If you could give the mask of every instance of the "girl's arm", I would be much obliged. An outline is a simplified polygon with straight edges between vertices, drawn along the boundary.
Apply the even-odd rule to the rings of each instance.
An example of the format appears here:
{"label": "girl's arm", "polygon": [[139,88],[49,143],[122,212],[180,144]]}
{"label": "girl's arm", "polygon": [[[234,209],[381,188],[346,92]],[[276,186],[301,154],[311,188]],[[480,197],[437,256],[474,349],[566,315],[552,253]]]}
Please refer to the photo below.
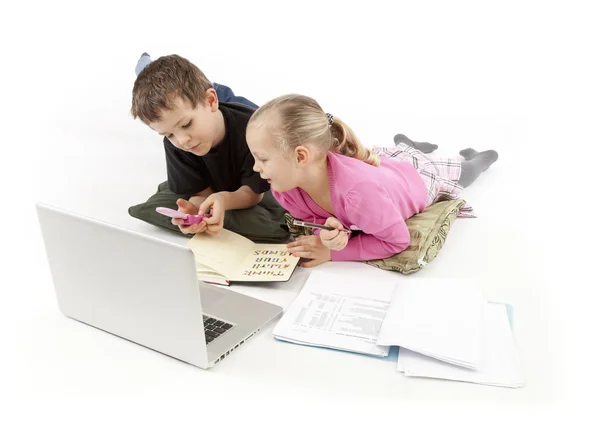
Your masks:
{"label": "girl's arm", "polygon": [[355,261],[388,258],[406,249],[410,242],[410,234],[400,211],[390,199],[385,190],[377,184],[369,182],[359,184],[351,191],[346,199],[345,208],[349,221],[364,233],[350,239],[344,249],[337,251],[331,250],[332,261]]}

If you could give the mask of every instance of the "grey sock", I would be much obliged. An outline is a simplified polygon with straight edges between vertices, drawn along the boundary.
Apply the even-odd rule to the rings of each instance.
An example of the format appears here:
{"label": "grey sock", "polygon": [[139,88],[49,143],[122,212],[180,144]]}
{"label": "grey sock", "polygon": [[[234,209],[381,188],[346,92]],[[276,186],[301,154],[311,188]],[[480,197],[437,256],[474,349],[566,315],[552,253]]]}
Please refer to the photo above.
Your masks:
{"label": "grey sock", "polygon": [[145,52],[144,52],[140,57],[136,65],[135,71],[136,75],[140,75],[139,74],[148,64],[152,62],[152,60],[149,54]]}
{"label": "grey sock", "polygon": [[467,148],[460,151],[459,154],[467,160],[469,160],[473,157],[479,153],[479,152],[472,148]]}
{"label": "grey sock", "polygon": [[464,187],[471,185],[479,176],[483,172],[487,170],[498,158],[498,153],[494,150],[489,150],[482,152],[478,152],[472,148],[468,148],[460,151],[460,155],[467,159],[461,165],[461,174],[458,182]]}
{"label": "grey sock", "polygon": [[430,153],[436,150],[438,147],[437,145],[426,142],[415,142],[411,140],[402,134],[398,134],[394,137],[394,141],[396,146],[401,143],[404,143],[424,153]]}

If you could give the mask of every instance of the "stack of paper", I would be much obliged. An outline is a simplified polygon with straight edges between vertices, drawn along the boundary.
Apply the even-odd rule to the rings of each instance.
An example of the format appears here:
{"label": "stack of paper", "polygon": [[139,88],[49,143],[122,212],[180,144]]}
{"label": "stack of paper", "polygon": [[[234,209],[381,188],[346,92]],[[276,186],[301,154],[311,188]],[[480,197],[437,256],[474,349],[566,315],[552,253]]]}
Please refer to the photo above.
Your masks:
{"label": "stack of paper", "polygon": [[488,304],[478,286],[460,280],[444,279],[420,279],[401,277],[391,272],[384,272],[364,265],[346,274],[328,273],[314,269],[298,296],[274,328],[274,336],[278,339],[299,344],[329,348],[384,357],[388,355],[390,345],[399,346],[397,369],[409,377],[426,377],[471,382],[494,386],[519,387],[525,384],[505,304]]}
{"label": "stack of paper", "polygon": [[460,281],[447,279],[405,279],[397,285],[377,343],[384,346],[395,345],[452,364],[471,369],[477,369],[481,362],[483,339],[483,318],[486,301],[478,287]]}
{"label": "stack of paper", "polygon": [[399,348],[398,363],[398,371],[404,372],[405,376],[426,377],[469,382],[493,386],[511,387],[515,388],[523,386],[525,382],[510,325],[505,305],[488,303],[485,307],[484,316],[484,340],[481,363],[477,370],[473,370],[445,363],[440,361],[403,348]]}
{"label": "stack of paper", "polygon": [[389,354],[389,346],[377,346],[377,339],[396,284],[396,279],[390,272],[376,278],[368,276],[375,269],[364,265],[366,274],[361,274],[359,270],[350,275],[330,274],[315,270],[311,273],[299,295],[275,327],[273,334],[277,339],[300,344],[329,348],[384,357]]}

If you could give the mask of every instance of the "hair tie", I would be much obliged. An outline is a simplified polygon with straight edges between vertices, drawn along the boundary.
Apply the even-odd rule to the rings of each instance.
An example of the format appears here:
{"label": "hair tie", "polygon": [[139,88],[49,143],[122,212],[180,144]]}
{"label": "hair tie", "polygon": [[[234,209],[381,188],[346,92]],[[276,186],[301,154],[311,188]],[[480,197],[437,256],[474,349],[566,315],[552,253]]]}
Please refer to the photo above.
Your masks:
{"label": "hair tie", "polygon": [[328,113],[326,113],[326,116],[328,119],[330,127],[333,123],[333,118],[334,118],[332,114]]}

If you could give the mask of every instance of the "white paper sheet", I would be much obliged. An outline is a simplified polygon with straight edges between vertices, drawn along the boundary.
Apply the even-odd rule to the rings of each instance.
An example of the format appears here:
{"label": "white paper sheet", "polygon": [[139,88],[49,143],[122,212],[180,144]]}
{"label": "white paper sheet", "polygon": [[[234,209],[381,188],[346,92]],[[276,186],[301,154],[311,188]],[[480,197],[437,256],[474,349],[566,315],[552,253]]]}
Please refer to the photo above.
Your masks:
{"label": "white paper sheet", "polygon": [[279,339],[297,343],[331,348],[379,356],[388,356],[389,347],[376,345],[382,323],[388,308],[396,282],[393,277],[369,278],[363,277],[360,273],[330,274],[315,270],[310,275],[300,293],[274,329],[274,336]]}
{"label": "white paper sheet", "polygon": [[469,382],[494,386],[513,387],[520,387],[524,385],[524,378],[517,350],[510,326],[505,306],[501,304],[493,304],[489,303],[485,306],[484,315],[484,342],[480,367],[477,371],[464,368],[442,362],[400,347],[398,357],[398,371],[404,372],[405,376],[426,377]]}
{"label": "white paper sheet", "polygon": [[469,282],[450,279],[407,279],[398,283],[379,336],[378,344],[386,346],[395,345],[454,364],[473,369],[477,368],[480,362],[483,339],[483,314],[486,300],[478,287]]}

